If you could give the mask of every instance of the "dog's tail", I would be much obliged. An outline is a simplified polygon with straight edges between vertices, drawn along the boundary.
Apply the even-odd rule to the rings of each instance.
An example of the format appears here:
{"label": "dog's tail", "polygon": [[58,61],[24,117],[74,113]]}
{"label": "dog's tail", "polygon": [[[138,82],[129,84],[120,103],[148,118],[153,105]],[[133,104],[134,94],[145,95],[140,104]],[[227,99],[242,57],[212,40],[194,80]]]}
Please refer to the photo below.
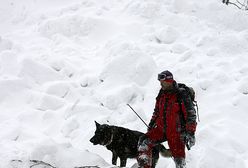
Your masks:
{"label": "dog's tail", "polygon": [[159,144],[159,150],[160,154],[164,157],[172,157],[172,155],[170,149],[165,148],[165,146],[161,144]]}

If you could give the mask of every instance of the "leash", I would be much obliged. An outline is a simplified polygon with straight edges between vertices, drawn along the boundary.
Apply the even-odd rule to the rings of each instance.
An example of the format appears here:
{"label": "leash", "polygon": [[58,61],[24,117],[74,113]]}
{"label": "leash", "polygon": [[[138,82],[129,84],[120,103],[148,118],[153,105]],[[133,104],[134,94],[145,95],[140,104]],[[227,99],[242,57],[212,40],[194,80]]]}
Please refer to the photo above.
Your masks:
{"label": "leash", "polygon": [[139,118],[145,125],[149,128],[149,127],[146,123],[139,115],[128,103],[127,106],[129,106],[132,110]]}

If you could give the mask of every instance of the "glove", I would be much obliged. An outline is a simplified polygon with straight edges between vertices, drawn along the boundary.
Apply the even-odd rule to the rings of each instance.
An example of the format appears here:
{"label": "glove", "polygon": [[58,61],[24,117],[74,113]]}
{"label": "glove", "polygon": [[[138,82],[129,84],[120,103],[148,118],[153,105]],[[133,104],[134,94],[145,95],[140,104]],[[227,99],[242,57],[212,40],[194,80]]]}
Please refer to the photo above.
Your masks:
{"label": "glove", "polygon": [[147,140],[147,136],[144,134],[145,135],[141,135],[139,138],[138,142],[138,146],[140,146],[143,142],[143,140],[144,142],[146,138]]}
{"label": "glove", "polygon": [[152,119],[149,124],[148,126],[149,126],[147,130],[148,131],[149,131],[153,128],[157,127],[156,126],[155,120]]}
{"label": "glove", "polygon": [[195,145],[195,137],[194,133],[186,132],[182,134],[182,138],[185,144],[188,149],[189,151],[191,147]]}

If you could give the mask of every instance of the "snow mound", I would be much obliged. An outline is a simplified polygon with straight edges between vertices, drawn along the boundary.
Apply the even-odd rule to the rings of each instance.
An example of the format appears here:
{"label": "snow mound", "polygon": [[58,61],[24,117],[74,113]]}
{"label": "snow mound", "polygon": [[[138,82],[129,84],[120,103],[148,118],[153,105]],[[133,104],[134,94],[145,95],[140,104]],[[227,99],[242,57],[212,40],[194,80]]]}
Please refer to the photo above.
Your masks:
{"label": "snow mound", "polygon": [[102,72],[100,76],[101,80],[105,82],[111,82],[113,85],[122,83],[123,84],[131,82],[134,82],[139,85],[145,85],[150,79],[154,72],[153,70],[156,66],[155,62],[154,62],[153,58],[143,52],[138,48],[134,47],[130,47],[124,43],[123,45],[118,46],[114,47],[110,52],[112,56],[113,55],[109,61],[107,61],[107,65],[104,67]]}
{"label": "snow mound", "polygon": [[38,62],[34,61],[30,59],[25,59],[20,63],[22,64],[22,68],[21,68],[19,76],[26,79],[26,80],[31,81],[36,83],[41,84],[48,82],[59,80],[63,79],[62,78],[62,76],[57,72],[53,69],[45,65]]}
{"label": "snow mound", "polygon": [[[117,107],[123,103],[127,104],[129,103],[133,103],[141,101],[144,99],[144,94],[141,88],[136,85],[122,85],[121,87],[117,87],[110,89],[112,90],[108,92],[104,91],[103,92],[98,94],[99,101],[105,106],[108,108],[113,110],[119,108]],[[102,90],[102,87],[100,87],[99,90]]]}
{"label": "snow mound", "polygon": [[19,65],[18,57],[16,53],[11,51],[2,51],[0,54],[0,74],[7,77],[8,75],[11,76],[16,76],[18,74],[20,66]]}
{"label": "snow mound", "polygon": [[44,36],[50,38],[57,34],[60,34],[67,37],[72,38],[88,38],[92,40],[99,41],[100,39],[104,39],[112,37],[114,33],[118,31],[118,25],[117,25],[113,22],[109,20],[93,17],[88,17],[77,15],[66,15],[57,18],[51,19],[49,19],[43,22],[39,27],[39,32]]}
{"label": "snow mound", "polygon": [[153,18],[159,16],[160,8],[161,10],[161,4],[163,3],[155,2],[142,1],[138,0],[140,1],[132,1],[126,5],[125,10],[125,12],[142,17],[147,18]]}
{"label": "snow mound", "polygon": [[109,164],[105,162],[102,158],[87,151],[79,151],[79,150],[72,147],[71,144],[66,143],[62,144],[58,144],[55,142],[49,139],[42,141],[38,144],[34,146],[33,151],[32,149],[30,158],[33,160],[41,160],[48,163],[52,165],[56,165],[56,167],[67,168],[78,167],[87,165],[88,166],[96,166],[105,167],[109,165]]}
{"label": "snow mound", "polygon": [[5,50],[9,50],[12,49],[13,45],[13,44],[10,40],[3,38],[0,36],[0,52]]}
{"label": "snow mound", "polygon": [[57,20],[57,18],[45,21],[44,23],[40,25],[39,30],[44,36],[50,37],[53,35],[58,33],[68,37],[73,36],[85,36],[89,34],[94,24],[87,24],[87,19],[83,17],[77,16],[66,16],[59,18]]}
{"label": "snow mound", "polygon": [[176,39],[180,37],[180,35],[179,30],[178,32],[175,28],[171,27],[166,27],[168,28],[164,28],[159,31],[156,36],[157,40],[161,42],[161,43],[170,44],[176,41]]}
{"label": "snow mound", "polygon": [[11,79],[12,78],[8,79],[4,79],[0,80],[0,91],[1,89],[0,96],[0,103],[11,105],[11,102],[8,101],[12,101],[12,103],[25,102],[25,97],[27,100],[27,95],[24,93],[27,92],[30,88],[31,86],[27,84],[25,80],[18,78]]}

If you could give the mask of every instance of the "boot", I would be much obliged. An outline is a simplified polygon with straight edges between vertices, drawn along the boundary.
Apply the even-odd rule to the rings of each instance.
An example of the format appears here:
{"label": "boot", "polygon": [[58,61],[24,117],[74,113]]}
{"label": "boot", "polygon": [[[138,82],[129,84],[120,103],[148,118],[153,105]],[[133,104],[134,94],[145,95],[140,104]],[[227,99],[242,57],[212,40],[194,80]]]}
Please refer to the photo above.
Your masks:
{"label": "boot", "polygon": [[137,159],[139,167],[140,168],[151,168],[152,166],[152,147],[153,145],[149,139],[145,138],[144,139],[140,138],[138,145],[138,151],[139,153]]}

